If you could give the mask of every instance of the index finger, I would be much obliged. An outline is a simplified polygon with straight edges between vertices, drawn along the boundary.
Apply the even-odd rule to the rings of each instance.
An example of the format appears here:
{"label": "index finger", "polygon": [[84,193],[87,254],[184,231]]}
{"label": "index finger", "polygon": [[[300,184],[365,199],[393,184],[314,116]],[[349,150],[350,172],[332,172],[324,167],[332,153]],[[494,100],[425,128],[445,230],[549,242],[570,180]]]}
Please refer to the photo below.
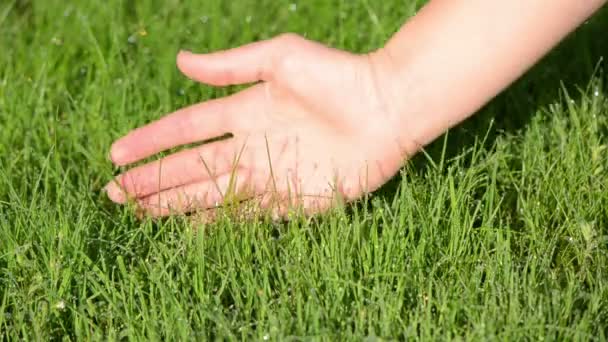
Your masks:
{"label": "index finger", "polygon": [[158,120],[142,127],[136,129],[116,141],[111,147],[110,158],[114,164],[121,166],[135,162],[165,150],[182,145],[199,142],[223,136],[228,133],[237,134],[244,129],[248,129],[260,124],[256,117],[260,111],[263,97],[263,89],[261,85],[257,85],[228,97],[209,101],[181,109]]}

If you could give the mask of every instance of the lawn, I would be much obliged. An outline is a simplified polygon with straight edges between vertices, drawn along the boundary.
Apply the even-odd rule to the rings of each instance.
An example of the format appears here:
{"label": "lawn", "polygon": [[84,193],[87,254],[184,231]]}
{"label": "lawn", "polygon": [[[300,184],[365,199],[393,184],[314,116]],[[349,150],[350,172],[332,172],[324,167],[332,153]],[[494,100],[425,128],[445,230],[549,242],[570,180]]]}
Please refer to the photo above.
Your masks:
{"label": "lawn", "polygon": [[194,224],[185,216],[159,221],[136,219],[133,209],[113,205],[99,190],[117,171],[106,158],[111,142],[131,129],[185,105],[233,93],[238,87],[215,89],[186,80],[175,68],[175,53],[181,48],[202,52],[233,46],[291,31],[338,48],[362,52],[378,47],[425,1],[318,0],[296,1],[246,0],[241,1],[117,0],[100,1],[4,0],[0,3],[0,328],[0,340],[164,339],[349,340],[403,339],[608,340],[608,97],[604,58],[608,57],[607,10],[602,11],[565,41],[529,73],[464,124],[451,130],[408,163],[389,185],[358,202],[314,218],[294,217],[288,222],[276,223],[263,219],[243,220],[225,212],[214,224]]}

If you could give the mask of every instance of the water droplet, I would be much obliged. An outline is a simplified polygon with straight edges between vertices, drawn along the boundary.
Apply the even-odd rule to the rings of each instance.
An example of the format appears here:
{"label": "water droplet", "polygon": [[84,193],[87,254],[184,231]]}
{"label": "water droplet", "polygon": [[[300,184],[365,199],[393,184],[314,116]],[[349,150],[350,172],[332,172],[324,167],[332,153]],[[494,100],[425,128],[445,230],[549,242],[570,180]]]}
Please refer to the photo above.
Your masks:
{"label": "water droplet", "polygon": [[55,304],[55,308],[59,310],[64,310],[66,305],[65,304],[64,300],[60,300],[59,302]]}
{"label": "water droplet", "polygon": [[295,3],[291,3],[289,7],[289,10],[293,12],[296,12],[297,10],[297,4]]}
{"label": "water droplet", "polygon": [[132,44],[136,44],[137,40],[137,39],[136,35],[132,35],[128,37],[128,43]]}
{"label": "water droplet", "polygon": [[204,24],[205,24],[209,21],[209,17],[205,15],[200,17],[200,21]]}
{"label": "water droplet", "polygon": [[263,337],[264,340],[269,340],[269,338],[270,338],[268,334],[265,334]]}

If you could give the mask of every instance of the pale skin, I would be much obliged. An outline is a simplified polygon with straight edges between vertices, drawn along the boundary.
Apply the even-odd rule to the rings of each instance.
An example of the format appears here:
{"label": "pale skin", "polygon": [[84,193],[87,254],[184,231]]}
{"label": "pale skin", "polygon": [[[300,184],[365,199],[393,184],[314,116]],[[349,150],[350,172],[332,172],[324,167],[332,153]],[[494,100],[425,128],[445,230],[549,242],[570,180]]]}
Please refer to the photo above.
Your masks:
{"label": "pale skin", "polygon": [[123,204],[132,199],[144,213],[154,217],[198,211],[209,215],[229,197],[244,200],[279,217],[286,217],[292,209],[302,209],[308,214],[323,212],[340,201],[352,201],[378,188],[396,174],[404,162],[451,127],[470,116],[524,73],[561,40],[605,4],[606,0],[431,0],[418,14],[407,22],[384,47],[370,53],[359,55],[330,48],[291,34],[225,51],[206,54],[178,53],[177,64],[182,73],[195,81],[214,86],[252,83],[248,89],[229,97],[208,101],[176,111],[150,124],[132,131],[112,144],[110,158],[116,166],[125,166],[173,147],[205,140],[231,133],[231,138],[181,151],[157,161],[129,169],[105,186],[111,201]]}

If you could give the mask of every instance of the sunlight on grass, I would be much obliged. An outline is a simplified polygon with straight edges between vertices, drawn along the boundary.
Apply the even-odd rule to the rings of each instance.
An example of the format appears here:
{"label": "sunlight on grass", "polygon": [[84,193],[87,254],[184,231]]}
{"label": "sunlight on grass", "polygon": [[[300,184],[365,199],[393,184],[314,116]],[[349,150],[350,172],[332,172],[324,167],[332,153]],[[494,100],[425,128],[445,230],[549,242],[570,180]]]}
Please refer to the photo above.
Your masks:
{"label": "sunlight on grass", "polygon": [[270,218],[240,219],[230,209],[217,212],[217,222],[206,224],[182,216],[156,222],[135,219],[133,208],[113,206],[99,190],[116,173],[105,156],[113,139],[178,107],[237,91],[237,87],[218,89],[197,85],[181,77],[175,67],[175,55],[180,48],[206,52],[293,31],[330,45],[355,51],[368,51],[378,46],[422,5],[422,1],[205,1],[186,5],[178,1],[61,2],[55,1],[10,1],[0,3],[0,143],[0,336],[9,340],[34,339],[243,339],[249,340],[402,338],[438,339],[583,340],[608,338],[608,104],[601,58],[607,49],[605,38],[606,10],[590,21],[525,77],[467,122],[434,143],[405,166],[399,176],[373,195],[311,219],[294,214],[289,222],[273,222]]}

